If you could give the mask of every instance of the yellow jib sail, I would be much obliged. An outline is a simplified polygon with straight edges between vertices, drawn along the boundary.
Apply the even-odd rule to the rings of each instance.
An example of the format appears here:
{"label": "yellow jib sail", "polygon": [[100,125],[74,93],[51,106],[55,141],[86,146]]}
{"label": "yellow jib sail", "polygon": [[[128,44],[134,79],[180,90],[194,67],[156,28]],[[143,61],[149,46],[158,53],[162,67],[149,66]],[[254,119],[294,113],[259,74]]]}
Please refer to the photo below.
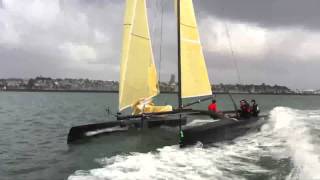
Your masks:
{"label": "yellow jib sail", "polygon": [[212,93],[211,87],[205,62],[203,53],[196,21],[194,9],[192,0],[180,0],[180,22],[181,44],[181,89],[182,98],[194,97],[201,96],[211,95]]}
{"label": "yellow jib sail", "polygon": [[119,109],[120,111],[135,104],[137,101],[155,96],[159,93],[157,73],[153,57],[151,42],[148,24],[146,4],[146,0],[126,0],[126,10],[124,24],[123,44],[122,53],[120,76],[119,101]]}

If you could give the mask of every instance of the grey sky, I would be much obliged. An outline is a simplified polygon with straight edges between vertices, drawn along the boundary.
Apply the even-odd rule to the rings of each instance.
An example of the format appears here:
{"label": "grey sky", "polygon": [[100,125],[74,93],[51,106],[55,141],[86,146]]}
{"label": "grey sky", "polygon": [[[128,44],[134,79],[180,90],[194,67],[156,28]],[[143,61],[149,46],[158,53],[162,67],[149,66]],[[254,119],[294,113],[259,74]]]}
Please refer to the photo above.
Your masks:
{"label": "grey sky", "polygon": [[[320,74],[318,70],[320,66],[318,44],[320,40],[320,23],[318,19],[320,15],[320,1],[316,0],[210,0],[194,0],[200,33],[210,77],[211,83],[238,83],[234,61],[238,63],[240,73],[241,83],[262,83],[286,85],[291,88],[312,89],[320,89],[320,81],[316,79]],[[0,0],[0,78],[17,77],[29,77],[41,76],[101,79],[111,79],[118,80],[119,74],[119,65],[122,35],[122,23],[124,11],[124,0],[31,0],[27,1],[15,0]],[[148,8],[151,31],[156,62],[161,75],[161,80],[168,81],[170,73],[176,73],[176,38],[175,19],[173,11],[173,0],[148,0]],[[159,62],[161,4],[164,8],[164,17],[161,67]],[[231,53],[227,33],[229,31],[230,39],[235,56],[231,57]]]}
{"label": "grey sky", "polygon": [[211,15],[217,16],[221,18],[224,18],[248,22],[256,23],[262,26],[272,27],[301,26],[318,29],[320,27],[319,14],[320,1],[316,0],[307,0],[303,1],[299,0],[240,0],[237,1],[233,0],[209,0],[204,3],[198,3],[199,8]]}

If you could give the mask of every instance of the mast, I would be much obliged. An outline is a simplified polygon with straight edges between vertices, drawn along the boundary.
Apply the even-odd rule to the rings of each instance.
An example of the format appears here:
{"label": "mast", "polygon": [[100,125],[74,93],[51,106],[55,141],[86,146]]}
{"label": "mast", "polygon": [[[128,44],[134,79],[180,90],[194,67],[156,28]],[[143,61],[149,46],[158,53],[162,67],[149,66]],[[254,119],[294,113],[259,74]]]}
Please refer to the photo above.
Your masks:
{"label": "mast", "polygon": [[[178,109],[181,110],[182,108],[182,97],[181,78],[182,80],[181,75],[181,39],[180,22],[180,0],[177,0],[177,36],[178,44],[177,42],[178,54]],[[182,146],[182,142],[184,135],[183,136],[182,125],[182,116],[180,112],[179,117],[179,141],[180,147]]]}
{"label": "mast", "polygon": [[182,93],[181,86],[181,39],[180,22],[180,0],[177,0],[177,37],[178,43],[177,41],[178,55],[178,108],[181,109],[182,109],[182,98],[181,91]]}

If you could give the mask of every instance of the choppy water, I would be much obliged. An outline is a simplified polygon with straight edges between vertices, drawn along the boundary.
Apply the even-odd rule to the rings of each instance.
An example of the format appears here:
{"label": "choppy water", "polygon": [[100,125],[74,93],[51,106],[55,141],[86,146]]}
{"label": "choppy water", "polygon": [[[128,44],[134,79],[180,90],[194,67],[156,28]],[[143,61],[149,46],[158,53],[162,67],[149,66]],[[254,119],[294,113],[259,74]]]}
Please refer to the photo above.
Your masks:
{"label": "choppy water", "polygon": [[[147,137],[134,135],[130,136],[125,139],[116,135],[98,138],[72,146],[66,144],[68,129],[74,125],[84,124],[90,122],[100,122],[110,118],[104,110],[107,105],[115,109],[117,98],[115,94],[57,93],[6,93],[0,93],[0,179],[25,179],[29,180],[44,179],[94,180],[115,179],[273,179],[306,180],[313,179],[320,179],[320,97],[314,96],[285,96],[257,95],[253,97],[260,102],[262,109],[271,116],[260,132],[252,133],[238,138],[231,142],[223,142],[204,147],[200,144],[180,150],[176,145],[163,146],[169,143],[175,144],[171,137],[176,135],[168,130],[168,138],[158,139],[157,135],[163,131],[155,131]],[[218,96],[219,106],[223,109],[232,109],[232,104],[226,95]],[[174,95],[164,95],[156,100],[165,103],[173,103]],[[237,95],[234,99],[249,98],[248,95]],[[198,108],[206,106],[201,104]]]}

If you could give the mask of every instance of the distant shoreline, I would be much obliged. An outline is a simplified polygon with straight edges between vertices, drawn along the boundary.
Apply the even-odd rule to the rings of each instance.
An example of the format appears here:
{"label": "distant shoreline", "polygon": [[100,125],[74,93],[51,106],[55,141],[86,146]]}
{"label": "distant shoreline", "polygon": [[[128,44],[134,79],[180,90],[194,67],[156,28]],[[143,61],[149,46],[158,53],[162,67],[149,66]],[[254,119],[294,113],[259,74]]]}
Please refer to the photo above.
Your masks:
{"label": "distant shoreline", "polygon": [[[0,91],[1,92],[45,92],[60,93],[58,92],[65,93],[118,93],[118,91],[114,91],[110,90],[106,91],[107,90],[48,90],[30,89],[6,89],[8,90]],[[240,94],[249,95],[295,95],[300,96],[319,96],[319,94],[307,94],[289,93],[254,93],[236,92],[230,92],[231,95],[232,94],[242,95]],[[160,93],[165,94],[177,94],[177,92],[167,91],[163,91]],[[213,94],[230,94],[226,92],[225,92],[216,92]]]}

